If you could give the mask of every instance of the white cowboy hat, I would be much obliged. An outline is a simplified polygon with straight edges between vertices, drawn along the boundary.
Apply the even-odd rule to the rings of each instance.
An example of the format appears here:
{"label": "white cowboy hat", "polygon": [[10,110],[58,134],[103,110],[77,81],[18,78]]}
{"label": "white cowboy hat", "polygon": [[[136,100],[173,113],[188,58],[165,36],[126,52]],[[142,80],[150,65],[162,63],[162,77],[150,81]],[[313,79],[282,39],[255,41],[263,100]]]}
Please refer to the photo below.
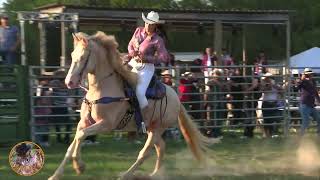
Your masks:
{"label": "white cowboy hat", "polygon": [[269,77],[273,76],[273,74],[269,72],[268,72],[264,74],[263,73],[263,77]]}
{"label": "white cowboy hat", "polygon": [[211,76],[220,75],[224,73],[224,70],[222,69],[216,69],[218,68],[214,69],[214,70],[210,72],[209,76]]}
{"label": "white cowboy hat", "polygon": [[142,19],[143,19],[145,23],[152,24],[163,24],[165,21],[159,19],[159,14],[156,12],[152,11],[148,13],[147,17],[145,17],[145,16],[142,12]]}
{"label": "white cowboy hat", "polygon": [[311,68],[305,68],[303,73],[306,74],[313,74],[314,73]]}
{"label": "white cowboy hat", "polygon": [[298,75],[299,74],[299,70],[297,69],[292,69],[292,71],[291,71],[293,75]]}
{"label": "white cowboy hat", "polygon": [[184,77],[186,77],[193,74],[193,73],[188,71],[184,73],[181,75]]}
{"label": "white cowboy hat", "polygon": [[160,74],[163,76],[168,76],[166,75],[172,76],[172,75],[169,70],[165,70]]}
{"label": "white cowboy hat", "polygon": [[261,78],[262,79],[263,79],[273,76],[273,74],[269,72],[268,72],[264,74],[263,74]]}

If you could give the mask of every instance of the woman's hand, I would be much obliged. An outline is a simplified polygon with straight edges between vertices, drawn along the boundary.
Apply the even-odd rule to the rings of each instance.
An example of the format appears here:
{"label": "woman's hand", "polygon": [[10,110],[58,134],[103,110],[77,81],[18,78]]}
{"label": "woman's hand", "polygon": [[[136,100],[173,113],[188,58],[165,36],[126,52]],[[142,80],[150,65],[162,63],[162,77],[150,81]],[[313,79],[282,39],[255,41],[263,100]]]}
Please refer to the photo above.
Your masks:
{"label": "woman's hand", "polygon": [[144,56],[144,55],[139,53],[139,54],[135,60],[139,63],[148,63],[148,62]]}
{"label": "woman's hand", "polygon": [[135,57],[134,60],[138,63],[142,63],[142,59],[139,57]]}
{"label": "woman's hand", "polygon": [[132,56],[135,57],[140,55],[140,52],[138,51],[134,51]]}

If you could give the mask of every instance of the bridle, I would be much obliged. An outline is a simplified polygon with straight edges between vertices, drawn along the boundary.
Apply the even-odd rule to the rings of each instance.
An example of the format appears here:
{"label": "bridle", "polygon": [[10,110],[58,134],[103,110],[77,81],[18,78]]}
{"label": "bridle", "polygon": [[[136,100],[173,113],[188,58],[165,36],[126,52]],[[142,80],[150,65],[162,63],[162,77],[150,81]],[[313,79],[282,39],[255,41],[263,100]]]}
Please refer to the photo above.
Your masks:
{"label": "bridle", "polygon": [[85,91],[89,91],[88,90],[84,85],[83,87],[82,83],[84,72],[86,68],[89,61],[90,56],[91,54],[91,50],[90,49],[85,51],[89,51],[87,57],[85,61],[85,63],[81,70],[79,74],[80,78],[80,82],[79,87],[85,90]]}
{"label": "bridle", "polygon": [[[87,57],[85,61],[85,63],[81,70],[79,74],[80,78],[80,82],[79,87],[85,90],[85,91],[89,91],[88,90],[83,84],[82,86],[82,81],[84,73],[85,70],[89,61],[90,56],[91,54],[91,50],[90,49],[86,51],[89,51]],[[111,72],[107,75],[99,80],[99,82],[110,77],[115,73],[113,71]]]}
{"label": "bridle", "polygon": [[[85,60],[84,66],[82,68],[79,74],[80,78],[80,82],[79,87],[85,90],[85,91],[89,91],[88,90],[83,84],[82,86],[82,82],[85,70],[87,68],[89,60],[91,53],[91,49],[89,48],[87,49],[86,47],[85,51],[88,51],[88,54]],[[110,73],[106,76],[99,80],[100,81],[104,79],[108,78],[113,75],[113,72]],[[77,39],[78,39],[78,37],[74,35]]]}
{"label": "bridle", "polygon": [[[81,70],[79,74],[80,78],[80,83],[79,87],[85,90],[86,91],[88,91],[88,89],[84,86],[82,84],[83,75],[89,61],[89,60],[91,53],[91,49],[88,50],[86,47],[86,51],[89,51],[87,57],[85,61],[85,63]],[[77,39],[79,41],[81,40],[73,33],[72,32],[73,37]]]}

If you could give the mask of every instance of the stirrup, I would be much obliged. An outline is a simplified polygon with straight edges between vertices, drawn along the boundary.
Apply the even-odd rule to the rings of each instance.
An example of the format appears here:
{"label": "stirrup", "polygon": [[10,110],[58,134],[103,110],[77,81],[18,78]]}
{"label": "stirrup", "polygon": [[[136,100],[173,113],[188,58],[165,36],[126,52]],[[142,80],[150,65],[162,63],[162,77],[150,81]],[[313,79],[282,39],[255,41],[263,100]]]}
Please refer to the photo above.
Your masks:
{"label": "stirrup", "polygon": [[147,132],[146,127],[144,122],[141,122],[142,133],[143,132],[145,135]]}

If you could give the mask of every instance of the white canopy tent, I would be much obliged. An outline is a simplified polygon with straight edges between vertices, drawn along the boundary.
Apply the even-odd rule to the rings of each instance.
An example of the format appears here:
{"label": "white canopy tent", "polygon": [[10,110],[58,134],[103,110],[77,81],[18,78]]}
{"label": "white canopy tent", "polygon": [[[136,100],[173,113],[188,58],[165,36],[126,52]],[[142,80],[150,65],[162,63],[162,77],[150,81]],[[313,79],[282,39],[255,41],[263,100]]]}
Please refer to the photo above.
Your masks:
{"label": "white canopy tent", "polygon": [[312,68],[314,72],[319,73],[320,73],[320,48],[316,47],[309,49],[291,57],[290,60],[290,66],[292,70],[292,74],[293,72],[294,74],[299,72],[300,74],[304,69],[304,68],[308,67]]}
{"label": "white canopy tent", "polygon": [[198,58],[202,59],[200,58],[202,58],[202,54],[199,52],[174,52],[173,55],[175,56],[175,60],[183,61],[186,62],[190,62]]}

